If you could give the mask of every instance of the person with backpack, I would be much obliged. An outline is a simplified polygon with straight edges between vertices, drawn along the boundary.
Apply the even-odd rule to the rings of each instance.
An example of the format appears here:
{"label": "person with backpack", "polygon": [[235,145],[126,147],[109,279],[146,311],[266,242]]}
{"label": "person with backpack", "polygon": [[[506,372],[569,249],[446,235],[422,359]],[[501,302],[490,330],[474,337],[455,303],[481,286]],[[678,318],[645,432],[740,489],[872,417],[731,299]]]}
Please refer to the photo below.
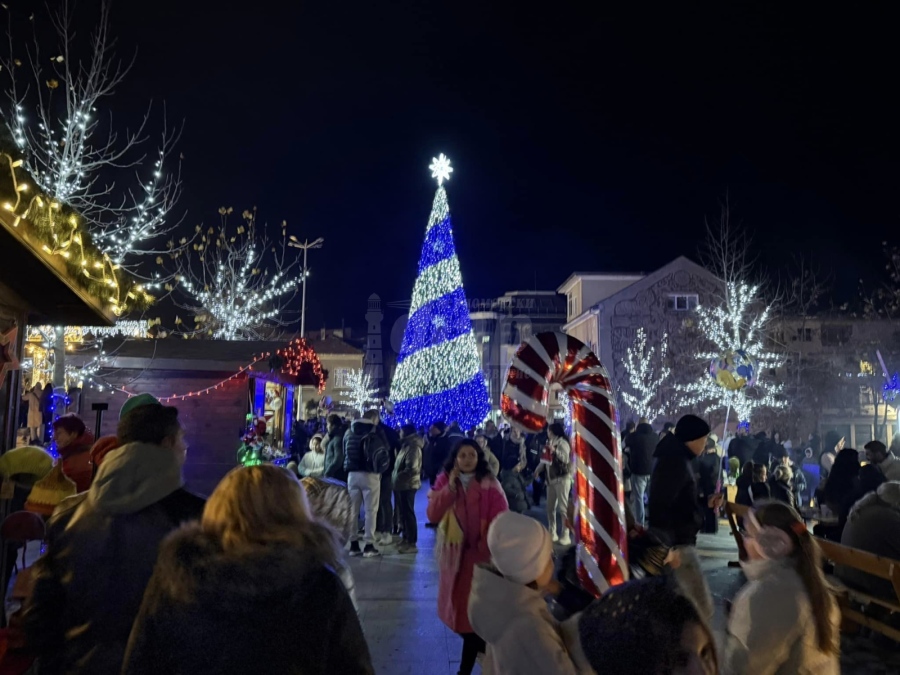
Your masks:
{"label": "person with backpack", "polygon": [[[569,500],[575,473],[575,463],[570,444],[567,439],[564,426],[557,421],[548,426],[548,442],[542,455],[542,461],[536,472],[547,471],[548,481],[547,504],[548,528],[552,542],[567,546],[572,545],[566,522]],[[561,523],[562,536],[558,536],[557,515]]]}
{"label": "person with backpack", "polygon": [[381,554],[374,546],[376,520],[379,509],[381,485],[381,475],[390,468],[390,447],[384,432],[379,428],[380,416],[376,409],[365,411],[363,417],[353,422],[344,437],[344,468],[348,475],[348,489],[351,496],[352,512],[358,519],[361,506],[365,503],[364,549],[360,552],[358,531],[352,532],[350,555],[371,558]]}

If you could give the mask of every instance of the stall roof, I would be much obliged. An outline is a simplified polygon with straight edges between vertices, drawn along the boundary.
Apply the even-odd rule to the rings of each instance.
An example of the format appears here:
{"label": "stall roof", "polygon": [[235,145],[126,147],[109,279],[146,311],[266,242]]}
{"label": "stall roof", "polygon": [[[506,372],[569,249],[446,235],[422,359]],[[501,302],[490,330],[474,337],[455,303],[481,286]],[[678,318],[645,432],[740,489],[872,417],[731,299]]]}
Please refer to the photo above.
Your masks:
{"label": "stall roof", "polygon": [[15,227],[9,213],[0,208],[0,281],[25,303],[31,322],[38,323],[77,325],[113,325],[116,318],[106,304],[83,289],[67,269],[64,261],[61,257],[45,255],[39,242],[30,236],[24,227]]}
{"label": "stall roof", "polygon": [[[109,339],[104,342],[105,350],[109,356],[107,363],[110,368],[147,368],[157,370],[191,370],[232,371],[248,364],[257,356],[267,353],[273,354],[288,345],[290,340],[266,341],[187,340],[174,338],[158,339]],[[336,338],[329,337],[324,340],[307,340],[307,344],[312,347],[320,358],[326,355],[352,354],[362,354],[362,351]]]}

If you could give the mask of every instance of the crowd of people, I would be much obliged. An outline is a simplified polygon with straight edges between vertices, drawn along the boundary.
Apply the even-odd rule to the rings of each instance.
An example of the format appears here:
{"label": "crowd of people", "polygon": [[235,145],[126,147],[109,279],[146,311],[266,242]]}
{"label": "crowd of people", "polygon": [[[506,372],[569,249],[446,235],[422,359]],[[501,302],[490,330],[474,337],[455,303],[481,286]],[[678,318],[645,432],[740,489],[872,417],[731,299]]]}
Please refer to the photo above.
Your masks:
{"label": "crowd of people", "polygon": [[[858,548],[900,560],[900,460],[882,443],[872,440],[861,455],[838,439],[815,457],[824,478],[812,488],[799,481],[804,463],[777,439],[741,434],[720,444],[705,420],[690,414],[656,432],[646,419],[625,428],[622,440],[630,561],[634,579],[593,598],[580,588],[581,604],[562,601],[578,582],[558,556],[572,545],[571,497],[577,465],[566,429],[558,422],[533,435],[491,423],[464,433],[455,423],[436,422],[426,430],[407,425],[395,432],[374,409],[349,423],[332,414],[306,439],[306,451],[285,469],[267,464],[233,469],[206,500],[185,490],[182,472],[187,450],[177,410],[145,394],[129,399],[121,412],[116,436],[94,440],[76,415],[66,415],[53,422],[63,471],[76,486],[77,495],[61,501],[49,522],[46,552],[33,567],[33,588],[20,617],[27,650],[39,658],[40,673],[242,673],[259,671],[283,673],[374,673],[356,608],[353,577],[346,557],[376,558],[389,546],[401,554],[418,552],[416,495],[428,479],[426,518],[435,531],[438,584],[437,615],[462,641],[459,672],[468,675],[480,659],[484,674],[553,673],[740,675],[838,672],[840,613],[825,580],[820,552],[799,510],[811,498],[837,516],[820,534]],[[696,549],[699,533],[715,531],[724,498],[723,483],[735,458],[741,466],[736,499],[751,508],[742,525],[748,560],[742,564],[747,582],[730,607],[725,642],[717,647],[709,624],[715,611]],[[837,574],[853,585],[889,595],[889,582],[839,567]],[[525,512],[546,496],[548,528]],[[296,635],[316,635],[298,649]]]}

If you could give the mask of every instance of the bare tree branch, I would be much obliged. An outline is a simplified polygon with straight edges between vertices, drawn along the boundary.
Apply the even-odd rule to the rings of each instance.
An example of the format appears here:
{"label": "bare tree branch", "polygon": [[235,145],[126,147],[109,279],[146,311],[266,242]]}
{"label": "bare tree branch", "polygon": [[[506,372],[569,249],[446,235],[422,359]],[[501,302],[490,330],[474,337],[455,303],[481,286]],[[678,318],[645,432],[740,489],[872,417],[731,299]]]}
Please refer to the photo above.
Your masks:
{"label": "bare tree branch", "polygon": [[[149,274],[138,268],[146,256],[171,251],[174,245],[152,244],[171,232],[181,221],[170,216],[181,194],[180,157],[175,151],[182,125],[170,129],[164,119],[161,132],[150,134],[151,103],[136,129],[115,127],[113,113],[100,113],[128,73],[135,59],[123,63],[115,53],[116,42],[111,32],[109,0],[101,2],[97,22],[87,39],[80,42],[74,28],[75,3],[63,0],[56,9],[48,7],[49,23],[34,22],[33,42],[21,46],[15,38],[23,32],[14,28],[15,17],[10,12],[7,33],[8,52],[0,58],[6,81],[7,106],[2,108],[3,118],[37,185],[51,200],[68,205],[83,217],[90,237],[113,262],[157,285],[161,280],[159,273]],[[153,136],[158,138],[155,151],[148,147]]]}

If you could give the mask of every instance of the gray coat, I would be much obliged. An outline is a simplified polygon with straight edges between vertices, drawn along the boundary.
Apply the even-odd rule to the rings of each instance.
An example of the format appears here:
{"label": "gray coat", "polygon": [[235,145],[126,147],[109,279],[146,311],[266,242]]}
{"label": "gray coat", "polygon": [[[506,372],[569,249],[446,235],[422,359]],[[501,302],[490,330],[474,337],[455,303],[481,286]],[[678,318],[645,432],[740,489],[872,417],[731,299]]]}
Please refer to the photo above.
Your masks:
{"label": "gray coat", "polygon": [[392,487],[393,491],[417,490],[421,487],[422,460],[424,444],[424,440],[417,434],[413,434],[402,439],[395,463],[392,479]]}

